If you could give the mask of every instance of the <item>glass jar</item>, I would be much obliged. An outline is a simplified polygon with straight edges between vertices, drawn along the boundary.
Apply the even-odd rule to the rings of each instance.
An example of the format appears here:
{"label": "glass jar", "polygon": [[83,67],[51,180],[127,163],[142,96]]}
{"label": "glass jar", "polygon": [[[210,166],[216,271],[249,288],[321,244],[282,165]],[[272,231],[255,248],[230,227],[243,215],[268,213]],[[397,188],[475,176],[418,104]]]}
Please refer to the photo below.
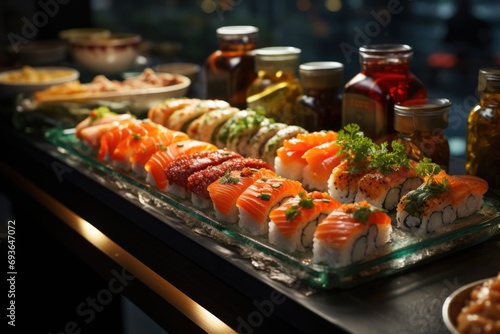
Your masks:
{"label": "glass jar", "polygon": [[350,80],[344,87],[342,101],[342,125],[344,126],[350,123],[357,123],[365,135],[378,142],[391,140],[395,137],[394,124],[394,104],[413,99],[424,99],[428,96],[426,88],[422,83],[410,70],[410,65],[414,51],[410,46],[402,44],[375,44],[363,46],[359,48],[361,71]]}
{"label": "glass jar", "polygon": [[301,64],[299,68],[300,80],[303,90],[303,94],[297,100],[295,108],[296,120],[296,124],[311,132],[325,130],[331,130],[338,131],[341,127],[341,101],[339,91],[343,76],[343,64],[338,62],[328,61],[322,62],[312,62]]}
{"label": "glass jar", "polygon": [[232,106],[242,109],[246,109],[246,97],[248,87],[256,77],[254,54],[253,53],[257,45],[258,28],[251,26],[225,26],[217,29],[217,36],[219,44],[219,49],[212,53],[207,59],[204,65],[204,94],[206,99],[220,99],[226,101]]}
{"label": "glass jar", "polygon": [[467,174],[478,176],[486,180],[491,188],[500,189],[500,67],[487,67],[479,69],[478,90],[480,101],[471,111],[468,118],[466,157],[465,169]]}
{"label": "glass jar", "polygon": [[404,145],[407,156],[414,160],[419,161],[425,158],[429,158],[435,163],[440,165],[445,171],[449,171],[450,153],[450,149],[448,141],[444,131],[448,125],[448,117],[452,104],[448,99],[442,98],[428,98],[424,100],[411,100],[396,104],[394,107],[394,128],[397,132],[396,141]]}
{"label": "glass jar", "polygon": [[296,74],[298,72],[301,50],[294,47],[267,47],[255,50],[255,67],[257,71],[257,77],[250,86],[248,90],[247,104],[249,108],[256,110],[261,109],[265,111],[267,117],[272,118],[277,122],[289,124],[295,124],[294,106],[297,99],[303,92],[300,82]]}

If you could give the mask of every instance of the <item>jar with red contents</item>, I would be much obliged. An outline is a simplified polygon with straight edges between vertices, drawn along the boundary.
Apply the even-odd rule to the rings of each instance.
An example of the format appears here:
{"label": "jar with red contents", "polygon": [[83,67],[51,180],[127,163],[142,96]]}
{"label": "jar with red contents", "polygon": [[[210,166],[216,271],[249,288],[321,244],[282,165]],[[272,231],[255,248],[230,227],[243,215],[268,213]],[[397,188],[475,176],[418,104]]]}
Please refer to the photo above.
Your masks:
{"label": "jar with red contents", "polygon": [[423,99],[427,98],[427,90],[424,85],[410,70],[413,53],[412,47],[404,44],[375,44],[363,46],[359,48],[361,71],[350,80],[344,87],[342,99],[342,126],[352,123],[358,124],[365,135],[377,142],[389,141],[395,138],[394,123],[394,105],[408,100]]}
{"label": "jar with red contents", "polygon": [[232,106],[242,109],[246,108],[247,89],[257,76],[255,68],[254,51],[257,45],[258,28],[251,26],[225,26],[217,29],[217,36],[219,44],[219,48],[208,57],[204,65],[204,95],[206,99],[220,99],[228,102]]}

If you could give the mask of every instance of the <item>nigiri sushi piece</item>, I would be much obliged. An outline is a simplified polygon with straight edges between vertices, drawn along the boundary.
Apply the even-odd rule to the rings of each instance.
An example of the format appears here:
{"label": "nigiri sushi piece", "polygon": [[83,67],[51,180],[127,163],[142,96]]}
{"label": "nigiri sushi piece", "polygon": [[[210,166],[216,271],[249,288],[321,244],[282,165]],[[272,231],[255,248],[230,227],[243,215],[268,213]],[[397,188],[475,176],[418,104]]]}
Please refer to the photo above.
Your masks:
{"label": "nigiri sushi piece", "polygon": [[362,260],[390,241],[392,229],[391,220],[390,216],[382,209],[371,205],[365,201],[357,203],[351,203],[345,204],[331,212],[328,216],[319,223],[314,234],[313,243],[313,262],[325,264],[334,268],[339,268]]}
{"label": "nigiri sushi piece", "polygon": [[150,156],[144,167],[147,173],[146,182],[155,187],[161,191],[165,191],[168,181],[165,173],[165,169],[172,161],[181,156],[191,154],[196,152],[212,150],[217,150],[216,146],[210,143],[190,139],[187,140],[176,142],[166,146],[162,146],[160,150]]}
{"label": "nigiri sushi piece", "polygon": [[188,178],[194,173],[203,170],[208,167],[218,165],[228,160],[239,158],[243,157],[235,152],[222,149],[217,150],[210,150],[197,152],[177,158],[167,165],[164,171],[166,175],[168,184],[165,191],[182,198],[190,196],[188,188]]}
{"label": "nigiri sushi piece", "polygon": [[239,226],[253,235],[263,235],[268,233],[269,227],[269,214],[271,210],[280,205],[286,200],[297,195],[301,192],[305,192],[305,190],[300,182],[280,177],[273,177],[269,178],[261,178],[257,180],[244,191],[238,198],[236,202],[239,212]]}
{"label": "nigiri sushi piece", "polygon": [[179,109],[175,110],[169,117],[166,121],[166,127],[172,130],[186,132],[187,128],[189,127],[190,123],[202,115],[211,110],[224,108],[228,108],[229,104],[225,101],[221,100],[201,100],[200,102],[195,104],[189,105]]}
{"label": "nigiri sushi piece", "polygon": [[302,182],[304,169],[307,165],[307,161],[303,157],[304,153],[310,149],[319,145],[336,140],[337,136],[337,133],[333,131],[316,131],[318,132],[300,133],[296,136],[283,141],[282,146],[277,149],[274,164],[275,169],[278,174],[284,177]]}
{"label": "nigiri sushi piece", "polygon": [[130,156],[131,169],[140,177],[146,177],[146,172],[145,165],[152,155],[169,145],[181,141],[185,141],[191,139],[188,135],[182,132],[170,130],[165,127],[164,130],[149,135],[144,138],[134,152]]}
{"label": "nigiri sushi piece", "polygon": [[259,169],[264,168],[271,170],[274,168],[262,160],[245,157],[227,160],[220,164],[214,165],[194,173],[188,177],[187,191],[191,194],[191,199],[194,206],[200,208],[209,208],[213,206],[208,189],[209,185],[222,177],[227,173],[234,170],[241,170],[245,168]]}
{"label": "nigiri sushi piece", "polygon": [[148,110],[148,117],[151,121],[161,125],[166,126],[167,122],[170,117],[172,113],[179,109],[185,108],[185,107],[199,103],[202,100],[194,98],[170,98],[160,103],[155,105]]}
{"label": "nigiri sushi piece", "polygon": [[425,182],[421,184],[418,188],[409,192],[402,197],[397,207],[396,219],[397,227],[402,230],[421,236],[431,233],[436,233],[446,226],[453,223],[459,218],[467,217],[479,210],[483,203],[483,196],[488,189],[488,183],[481,178],[468,175],[460,175],[454,176],[448,175],[445,171],[441,171],[437,174],[427,176]]}
{"label": "nigiri sushi piece", "polygon": [[187,135],[194,139],[208,142],[212,143],[216,143],[216,137],[219,130],[226,121],[240,110],[237,108],[231,107],[223,108],[211,110],[202,115],[191,122],[186,131]]}
{"label": "nigiri sushi piece", "polygon": [[401,197],[407,194],[408,192],[417,188],[423,183],[423,177],[418,174],[416,170],[416,162],[412,160],[409,166],[396,166],[393,171],[387,174],[380,171],[369,172],[358,180],[358,187],[354,201],[357,202],[364,200],[375,206],[381,207],[389,211],[396,209]]}
{"label": "nigiri sushi piece", "polygon": [[271,138],[280,130],[285,129],[288,125],[285,123],[269,123],[267,124],[263,124],[257,132],[247,141],[245,150],[246,151],[242,152],[244,156],[260,159],[262,158],[266,142]]}
{"label": "nigiri sushi piece", "polygon": [[302,193],[286,201],[277,208],[272,210],[269,215],[269,241],[281,249],[288,252],[300,251],[302,252],[311,247],[314,233],[318,224],[329,214],[342,205],[340,203],[324,192],[313,191],[309,193]]}
{"label": "nigiri sushi piece", "polygon": [[102,136],[99,148],[97,155],[98,159],[108,162],[112,162],[114,158],[113,155],[115,150],[122,141],[128,139],[134,132],[138,132],[142,130],[142,121],[135,121],[133,122],[127,122],[119,125],[113,128]]}
{"label": "nigiri sushi piece", "polygon": [[311,190],[324,191],[328,191],[328,181],[333,169],[339,165],[343,159],[343,155],[338,154],[341,146],[335,141],[331,141],[316,146],[308,150],[303,154],[302,158],[306,160],[306,165],[303,171],[303,177],[302,182],[305,188]]}
{"label": "nigiri sushi piece", "polygon": [[272,170],[265,168],[258,169],[248,168],[244,168],[241,170],[236,170],[227,172],[220,178],[210,184],[207,188],[215,212],[215,216],[221,221],[229,223],[237,223],[239,219],[239,212],[236,203],[240,195],[252,184],[258,179],[263,178],[276,177],[277,175]]}
{"label": "nigiri sushi piece", "polygon": [[283,144],[285,140],[295,137],[300,134],[308,133],[308,131],[303,128],[299,126],[293,125],[288,125],[288,126],[280,130],[266,142],[261,158],[265,161],[270,164],[274,164],[277,155],[277,151]]}

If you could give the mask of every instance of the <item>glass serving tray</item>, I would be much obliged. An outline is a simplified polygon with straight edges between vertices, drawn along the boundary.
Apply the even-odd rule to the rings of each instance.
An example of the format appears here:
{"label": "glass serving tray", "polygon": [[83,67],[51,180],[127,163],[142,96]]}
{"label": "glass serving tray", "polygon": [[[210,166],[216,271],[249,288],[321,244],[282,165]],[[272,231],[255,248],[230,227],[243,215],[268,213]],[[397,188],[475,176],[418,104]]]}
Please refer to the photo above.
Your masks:
{"label": "glass serving tray", "polygon": [[[227,224],[216,220],[213,210],[199,210],[191,204],[190,200],[180,199],[172,195],[158,191],[144,180],[98,160],[95,153],[90,151],[88,147],[75,138],[73,129],[54,128],[47,131],[44,136],[51,143],[63,149],[65,153],[76,157],[79,162],[90,168],[98,170],[106,176],[107,186],[126,190],[128,197],[133,197],[142,204],[150,206],[157,210],[167,210],[169,214],[174,213],[185,223],[198,228],[203,228],[208,236],[226,245],[236,246],[245,257],[251,258],[252,264],[258,269],[266,271],[279,280],[285,281],[301,281],[314,288],[348,288],[378,278],[399,272],[426,261],[440,258],[458,250],[463,249],[487,240],[500,232],[500,204],[493,194],[487,193],[484,199],[484,204],[476,214],[458,220],[444,228],[441,232],[423,237],[417,237],[393,227],[391,242],[361,261],[341,268],[333,268],[312,262],[312,251],[287,253],[276,248],[264,237],[257,237],[249,235],[236,224]],[[395,223],[395,213],[391,213],[391,218]],[[192,233],[200,233],[198,229]]]}

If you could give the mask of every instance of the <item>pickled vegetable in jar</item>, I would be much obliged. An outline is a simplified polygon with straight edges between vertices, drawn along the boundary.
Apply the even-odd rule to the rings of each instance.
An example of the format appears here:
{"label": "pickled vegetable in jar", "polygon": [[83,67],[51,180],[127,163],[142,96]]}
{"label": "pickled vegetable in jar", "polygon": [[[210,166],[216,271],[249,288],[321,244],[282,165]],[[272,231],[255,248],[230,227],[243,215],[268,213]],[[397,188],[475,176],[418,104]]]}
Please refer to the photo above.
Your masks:
{"label": "pickled vegetable in jar", "polygon": [[301,64],[299,67],[300,80],[303,90],[303,94],[297,100],[295,109],[296,117],[296,124],[311,132],[325,130],[330,130],[339,131],[341,127],[341,101],[339,91],[342,82],[343,74],[343,64],[338,62],[328,61],[322,61],[320,62],[312,62]]}
{"label": "pickled vegetable in jar", "polygon": [[414,160],[419,161],[425,158],[429,158],[447,172],[449,169],[450,153],[450,149],[448,141],[444,131],[447,127],[448,123],[448,115],[452,105],[448,99],[440,98],[429,98],[422,100],[412,100],[394,105],[394,128],[397,132],[396,141],[404,145],[407,156]]}
{"label": "pickled vegetable in jar", "polygon": [[217,36],[220,48],[209,56],[204,65],[204,94],[206,99],[220,99],[226,101],[232,106],[242,109],[246,108],[247,89],[256,77],[254,54],[253,53],[257,45],[258,28],[251,26],[226,26],[217,29]]}
{"label": "pickled vegetable in jar", "polygon": [[376,141],[388,141],[395,137],[393,104],[415,99],[425,99],[427,95],[427,90],[423,83],[409,70],[413,54],[413,50],[410,46],[402,44],[376,44],[363,46],[359,48],[361,71],[350,80],[344,87],[342,101],[342,122],[343,126],[353,122],[359,125],[364,134]]}
{"label": "pickled vegetable in jar", "polygon": [[467,174],[478,176],[486,180],[491,188],[500,189],[500,66],[480,68],[478,83],[479,103],[473,107],[468,117],[466,156],[466,160],[465,169]]}
{"label": "pickled vegetable in jar", "polygon": [[265,111],[266,117],[272,118],[277,122],[289,124],[295,124],[295,116],[294,107],[297,99],[303,92],[302,87],[296,73],[298,72],[301,50],[294,47],[267,47],[255,50],[255,65],[257,72],[257,77],[250,86],[248,90],[247,104],[249,108],[256,110],[261,109]]}

